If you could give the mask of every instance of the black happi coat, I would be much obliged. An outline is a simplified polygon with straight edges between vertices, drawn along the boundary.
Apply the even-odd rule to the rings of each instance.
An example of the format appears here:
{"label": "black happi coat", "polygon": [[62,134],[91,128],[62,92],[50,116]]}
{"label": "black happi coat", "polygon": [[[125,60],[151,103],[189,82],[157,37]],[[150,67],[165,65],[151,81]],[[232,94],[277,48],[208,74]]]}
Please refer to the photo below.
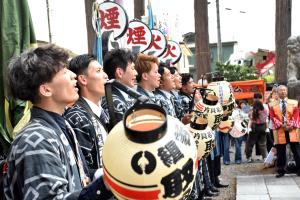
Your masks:
{"label": "black happi coat", "polygon": [[[125,112],[135,103],[135,99],[129,96],[127,97],[123,96],[123,95],[118,88],[114,85],[112,85],[112,94],[114,113],[117,122],[118,122],[122,120]],[[108,110],[107,98],[106,97],[102,99],[102,108],[105,109],[106,113],[108,113],[110,114]]]}
{"label": "black happi coat", "polygon": [[79,196],[82,189],[78,167],[75,160],[79,158],[73,153],[71,146],[63,132],[59,127],[55,120],[44,110],[34,107],[31,111],[31,120],[21,131],[12,143],[10,151],[7,158],[8,170],[5,176],[4,187],[5,195],[7,199],[25,199],[29,200],[34,199],[78,199]]}
{"label": "black happi coat", "polygon": [[168,98],[164,92],[159,89],[158,88],[155,92],[155,94],[156,98],[160,101],[162,106],[165,110],[167,114],[176,118],[177,118],[175,110],[175,107],[174,98],[171,94],[171,98]]}
{"label": "black happi coat", "polygon": [[80,97],[73,107],[67,110],[64,116],[69,123],[73,129],[75,133],[80,146],[89,168],[90,177],[92,178],[94,173],[97,169],[102,168],[102,162],[101,164],[102,155],[102,151],[107,134],[105,126],[108,122],[108,118],[104,110],[102,109],[101,116],[96,116],[91,109],[86,101],[81,97]]}
{"label": "black happi coat", "polygon": [[192,96],[187,94],[180,91],[178,94],[179,95],[179,99],[181,106],[182,110],[181,111],[181,115],[183,116],[188,113],[190,112],[189,107],[192,100]]}

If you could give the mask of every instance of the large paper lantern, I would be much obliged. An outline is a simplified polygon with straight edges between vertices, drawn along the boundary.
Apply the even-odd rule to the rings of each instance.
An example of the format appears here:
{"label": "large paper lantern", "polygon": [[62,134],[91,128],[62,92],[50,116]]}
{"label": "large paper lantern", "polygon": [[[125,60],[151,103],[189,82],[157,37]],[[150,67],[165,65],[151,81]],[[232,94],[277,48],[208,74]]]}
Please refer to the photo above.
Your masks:
{"label": "large paper lantern", "polygon": [[210,154],[210,153],[213,149],[214,145],[214,142],[215,138],[214,133],[210,127],[208,126],[207,119],[200,117],[199,118],[195,112],[192,112],[193,116],[192,116],[190,124],[187,125],[189,129],[195,140],[198,152],[198,159],[205,157]]}
{"label": "large paper lantern", "polygon": [[219,103],[218,102],[218,98],[214,92],[213,91],[209,91],[204,94],[202,99],[197,103],[195,105],[195,111],[198,112],[198,116],[201,116],[202,114],[202,117],[207,119],[208,123],[208,126],[213,130],[217,128],[223,117],[223,109],[221,104]]}
{"label": "large paper lantern", "polygon": [[232,137],[237,138],[244,136],[247,133],[248,129],[248,122],[245,120],[240,119],[236,119],[235,121],[234,119],[234,125],[231,131],[229,132]]}
{"label": "large paper lantern", "polygon": [[119,199],[184,199],[189,196],[198,166],[197,159],[197,151],[195,141],[187,128],[177,119],[167,115],[163,108],[156,105],[135,105],[126,112],[123,121],[118,123],[110,132],[105,143],[103,151],[103,158],[104,178],[114,195]]}
{"label": "large paper lantern", "polygon": [[230,113],[233,111],[235,102],[233,93],[233,89],[230,83],[226,81],[218,81],[216,82],[212,82],[208,84],[207,89],[210,89],[214,91],[219,98],[219,103],[223,106],[223,110],[226,111],[228,111]]}

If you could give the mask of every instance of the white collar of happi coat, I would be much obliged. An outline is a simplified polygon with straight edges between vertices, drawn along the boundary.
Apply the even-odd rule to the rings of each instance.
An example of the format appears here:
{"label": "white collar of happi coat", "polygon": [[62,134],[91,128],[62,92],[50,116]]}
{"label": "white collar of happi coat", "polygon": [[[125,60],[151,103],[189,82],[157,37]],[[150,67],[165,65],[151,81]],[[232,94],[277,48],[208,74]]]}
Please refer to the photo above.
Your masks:
{"label": "white collar of happi coat", "polygon": [[99,117],[100,117],[102,110],[101,104],[101,100],[100,99],[98,105],[88,99],[83,97],[83,98],[87,103],[91,109],[94,113],[95,114]]}

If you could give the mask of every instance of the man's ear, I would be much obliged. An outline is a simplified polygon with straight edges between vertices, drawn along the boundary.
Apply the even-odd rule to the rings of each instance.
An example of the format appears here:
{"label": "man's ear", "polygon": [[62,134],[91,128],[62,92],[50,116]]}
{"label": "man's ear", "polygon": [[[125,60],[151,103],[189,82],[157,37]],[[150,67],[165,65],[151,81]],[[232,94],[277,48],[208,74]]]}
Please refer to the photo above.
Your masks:
{"label": "man's ear", "polygon": [[87,84],[87,80],[86,75],[78,75],[77,77],[77,81],[79,81],[76,83],[84,86],[88,85]]}
{"label": "man's ear", "polygon": [[122,68],[118,67],[117,66],[115,73],[115,79],[121,79],[123,76],[124,72]]}
{"label": "man's ear", "polygon": [[39,92],[42,96],[47,97],[48,97],[52,96],[52,92],[50,87],[48,86],[50,85],[44,84],[43,84],[39,86]]}
{"label": "man's ear", "polygon": [[142,79],[144,80],[148,80],[148,73],[144,72],[143,74],[142,72]]}

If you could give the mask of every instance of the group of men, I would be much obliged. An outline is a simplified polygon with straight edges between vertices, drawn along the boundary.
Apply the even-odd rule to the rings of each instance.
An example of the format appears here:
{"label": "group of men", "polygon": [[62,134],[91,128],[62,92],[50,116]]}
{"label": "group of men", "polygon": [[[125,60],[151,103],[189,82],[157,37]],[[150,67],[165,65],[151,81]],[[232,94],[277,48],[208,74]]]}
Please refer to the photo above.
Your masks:
{"label": "group of men", "polygon": [[[27,125],[23,128],[13,142],[7,157],[7,163],[4,180],[4,192],[6,199],[111,199],[113,195],[103,180],[102,161],[102,150],[109,131],[115,123],[121,121],[125,112],[138,100],[130,95],[115,83],[121,84],[148,98],[147,103],[152,103],[160,105],[166,110],[167,114],[177,118],[185,124],[189,124],[191,117],[190,110],[193,104],[192,94],[194,81],[191,74],[179,74],[175,67],[171,67],[159,62],[156,57],[142,54],[138,54],[136,58],[130,50],[122,49],[113,50],[106,53],[102,67],[93,55],[86,54],[77,56],[68,61],[70,55],[63,49],[54,45],[46,45],[26,52],[10,61],[8,75],[8,88],[12,97],[23,100],[32,102],[31,119]],[[203,172],[217,177],[220,173],[215,170],[221,165],[210,166],[213,162],[203,164]],[[110,78],[116,81],[111,83],[111,90],[109,95],[105,95],[105,85]],[[221,187],[228,185],[221,185],[218,179],[212,183]],[[202,199],[203,195],[195,195],[196,199]],[[213,186],[209,186],[211,190],[216,190]],[[215,159],[219,164],[219,157]],[[212,169],[216,172],[207,172]],[[193,187],[198,187],[196,182]],[[116,121],[112,124],[112,118]],[[290,117],[287,112],[286,118]],[[289,123],[284,130],[288,129]]]}
{"label": "group of men", "polygon": [[[112,50],[105,55],[102,67],[93,55],[86,54],[77,56],[68,61],[70,55],[63,49],[54,45],[47,45],[30,50],[11,60],[8,69],[8,88],[12,97],[23,100],[33,102],[30,121],[20,132],[13,142],[7,157],[7,165],[4,177],[4,192],[6,199],[111,199],[113,195],[103,180],[102,161],[102,150],[109,131],[112,127],[111,116],[108,114],[114,114],[113,118],[118,122],[122,120],[124,114],[137,100],[131,96],[112,82],[110,98],[105,98],[105,85],[109,79],[113,79],[119,83],[136,91],[140,94],[148,97],[147,103],[153,103],[161,105],[170,116],[177,117],[185,124],[189,122],[191,115],[188,110],[192,92],[193,80],[191,75],[187,75],[183,82],[176,69],[159,63],[156,57],[140,54],[135,57],[130,50],[122,49]],[[109,103],[112,103],[114,112],[110,112]]]}

